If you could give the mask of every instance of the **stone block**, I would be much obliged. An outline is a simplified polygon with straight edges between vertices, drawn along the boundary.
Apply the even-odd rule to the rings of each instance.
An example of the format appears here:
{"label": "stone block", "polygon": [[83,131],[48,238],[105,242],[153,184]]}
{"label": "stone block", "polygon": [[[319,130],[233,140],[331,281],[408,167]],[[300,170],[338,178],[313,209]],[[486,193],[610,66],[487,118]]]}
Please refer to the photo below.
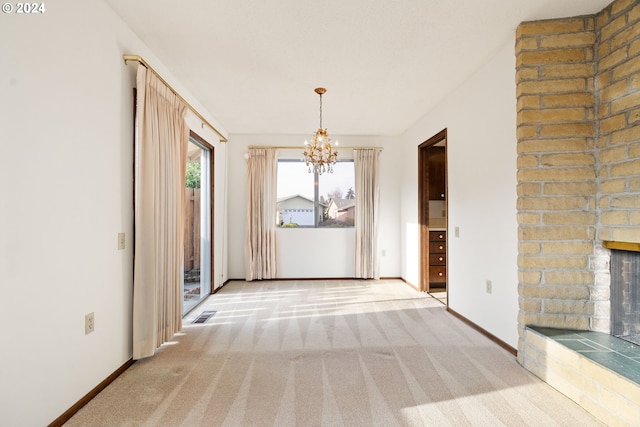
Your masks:
{"label": "stone block", "polygon": [[627,9],[633,4],[635,0],[617,0],[611,3],[611,16],[616,16],[623,12]]}
{"label": "stone block", "polygon": [[541,307],[542,303],[541,300],[537,299],[521,299],[519,302],[520,309],[527,312],[533,312],[538,313],[541,311]]}
{"label": "stone block", "polygon": [[539,243],[527,242],[519,242],[518,245],[519,250],[517,251],[522,255],[539,254],[541,250],[541,244]]}
{"label": "stone block", "polygon": [[524,50],[538,50],[539,46],[538,36],[533,36],[531,37],[524,37],[518,38],[516,42],[515,49],[516,54]]}
{"label": "stone block", "polygon": [[620,97],[628,93],[628,84],[626,80],[622,80],[615,83],[608,85],[601,90],[600,94],[600,98],[601,102],[608,102],[612,100]]}
{"label": "stone block", "polygon": [[631,75],[636,74],[640,71],[640,57],[634,57],[626,61],[615,66],[612,71],[612,80],[615,81],[626,78]]}
{"label": "stone block", "polygon": [[593,46],[596,41],[596,36],[594,32],[589,31],[587,32],[579,32],[560,34],[544,35],[540,37],[540,48],[561,48],[576,47],[580,46],[584,47]]}
{"label": "stone block", "polygon": [[517,214],[518,223],[520,224],[527,225],[541,225],[541,215],[537,213],[521,213]]}
{"label": "stone block", "polygon": [[541,162],[543,166],[588,166],[596,164],[595,155],[588,153],[563,153],[561,154],[546,154],[541,156]]}
{"label": "stone block", "polygon": [[610,203],[609,203],[612,208],[625,209],[633,209],[635,210],[640,209],[640,195],[632,195],[628,196],[611,197]]}
{"label": "stone block", "polygon": [[625,191],[626,183],[626,179],[607,179],[609,180],[602,181],[600,185],[601,193],[603,194],[607,194],[620,193]]}
{"label": "stone block", "polygon": [[640,158],[640,141],[635,141],[628,144],[627,147],[630,159],[633,158]]}
{"label": "stone block", "polygon": [[609,409],[609,411],[627,420],[632,425],[638,425],[640,422],[640,405],[634,403],[625,397],[620,395],[620,394],[607,389],[602,389],[600,395],[600,401],[603,406]]}
{"label": "stone block", "polygon": [[540,95],[523,95],[518,98],[517,103],[517,111],[525,109],[535,109],[540,108]]}
{"label": "stone block", "polygon": [[631,224],[635,227],[622,227],[610,229],[610,238],[606,240],[619,241],[624,241],[629,242],[640,243],[640,224]]}
{"label": "stone block", "polygon": [[541,195],[542,187],[542,183],[518,183],[517,186],[517,196],[537,196]]}
{"label": "stone block", "polygon": [[629,54],[630,56],[634,56],[640,53],[640,40],[636,40],[636,41],[631,42],[629,46]]}
{"label": "stone block", "polygon": [[571,92],[573,93],[557,94],[546,94],[542,95],[542,106],[554,108],[555,107],[582,106],[589,106],[595,104],[595,99],[592,92]]}
{"label": "stone block", "polygon": [[616,49],[627,46],[631,40],[635,39],[640,32],[640,22],[637,22],[628,26],[617,34],[611,38],[611,45],[612,49]]}
{"label": "stone block", "polygon": [[532,81],[525,81],[518,84],[516,92],[517,96],[541,94],[541,95],[553,93],[566,93],[581,92],[587,90],[587,83],[585,78],[573,78],[571,79],[555,79]]}
{"label": "stone block", "polygon": [[595,135],[595,127],[594,123],[586,122],[578,122],[574,123],[550,124],[543,124],[540,129],[540,137],[561,137],[582,136],[589,137]]}
{"label": "stone block", "polygon": [[607,288],[599,287],[591,287],[589,291],[590,291],[590,299],[595,302],[599,301],[602,302],[609,302],[610,294],[610,290],[607,286]]}
{"label": "stone block", "polygon": [[549,182],[544,184],[544,195],[563,195],[586,196],[594,196],[596,192],[596,186],[595,182]]}
{"label": "stone block", "polygon": [[604,119],[600,121],[600,130],[602,134],[606,134],[611,132],[625,128],[626,124],[626,119],[625,114],[619,114],[614,116]]}
{"label": "stone block", "polygon": [[519,280],[526,285],[536,285],[540,284],[542,273],[538,271],[518,271]]}
{"label": "stone block", "polygon": [[622,63],[628,59],[627,49],[622,48],[610,52],[609,54],[602,58],[598,62],[598,66],[599,72],[603,72],[616,66]]}
{"label": "stone block", "polygon": [[526,262],[519,263],[522,268],[537,269],[569,269],[573,270],[578,269],[586,269],[588,266],[588,260],[582,256],[565,257],[551,256],[538,256],[536,257],[526,256]]}
{"label": "stone block", "polygon": [[548,109],[526,110],[520,111],[517,118],[519,124],[546,123],[550,123],[582,121],[587,119],[587,111],[584,107],[575,108],[560,108]]}
{"label": "stone block", "polygon": [[528,168],[535,167],[539,165],[539,160],[538,156],[530,155],[519,155],[517,159],[517,167],[520,168]]}
{"label": "stone block", "polygon": [[539,78],[539,74],[538,67],[523,67],[525,66],[519,68],[516,72],[516,82],[519,83],[523,81],[532,80],[536,80]]}
{"label": "stone block", "polygon": [[621,30],[626,26],[626,16],[620,16],[614,19],[602,27],[600,31],[600,36],[602,40],[608,39]]}
{"label": "stone block", "polygon": [[604,388],[610,391],[614,391],[621,395],[626,396],[628,400],[640,406],[640,386],[626,378],[619,375],[586,358],[581,358],[579,365],[580,372],[584,375],[589,377],[600,384]]}
{"label": "stone block", "polygon": [[609,318],[611,313],[610,308],[610,303],[607,301],[594,301],[593,304],[593,314],[595,317],[602,318]]}
{"label": "stone block", "polygon": [[597,218],[595,212],[552,212],[552,213],[543,213],[543,223],[546,225],[587,225],[591,226],[596,224]]}
{"label": "stone block", "polygon": [[628,224],[628,213],[625,211],[610,211],[608,212],[603,212],[601,216],[601,224],[608,225],[624,225]]}
{"label": "stone block", "polygon": [[[606,164],[619,162],[625,160],[627,157],[627,151],[626,147],[613,147],[600,151],[599,156],[599,161]],[[624,120],[624,115],[622,115],[622,116]]]}
{"label": "stone block", "polygon": [[[593,272],[585,271],[545,271],[544,276],[545,284],[552,285],[592,285],[594,282],[594,277]],[[572,311],[567,311],[566,314],[575,313]],[[560,294],[556,297],[561,298],[564,296]],[[562,312],[553,311],[557,314]]]}
{"label": "stone block", "polygon": [[555,255],[561,254],[564,255],[590,255],[593,251],[593,242],[561,242],[551,241],[549,242],[545,242],[542,247],[542,251],[544,254]]}
{"label": "stone block", "polygon": [[590,62],[588,63],[555,64],[543,66],[540,71],[540,77],[545,78],[561,78],[584,77],[593,77],[595,74],[595,65]]}
{"label": "stone block", "polygon": [[516,32],[516,38],[518,38],[529,35],[557,34],[579,32],[586,29],[585,22],[582,18],[571,18],[569,19],[555,20],[557,19],[524,22],[519,25]]}
{"label": "stone block", "polygon": [[640,19],[640,5],[636,1],[628,0],[635,4],[633,8],[629,11],[628,12],[628,16],[629,22],[634,22]]}
{"label": "stone block", "polygon": [[588,300],[590,293],[589,287],[580,285],[576,286],[553,286],[546,285],[542,286],[528,286],[521,288],[520,295],[525,298],[538,298],[547,300],[561,295],[566,299],[577,300]]}
{"label": "stone block", "polygon": [[542,182],[557,181],[587,181],[595,179],[595,171],[590,167],[586,167],[582,168],[559,168],[541,169],[521,170],[517,172],[517,177],[519,182],[536,181]]}
{"label": "stone block", "polygon": [[640,90],[635,92],[629,93],[611,101],[610,106],[611,110],[611,114],[615,114],[624,110],[637,108],[640,104]]}
{"label": "stone block", "polygon": [[533,126],[521,125],[517,127],[517,138],[520,139],[533,138],[537,136],[537,129],[535,125]]}
{"label": "stone block", "polygon": [[546,197],[520,197],[517,201],[517,208],[520,210],[560,210],[564,211],[569,210],[579,210],[587,207],[589,198],[587,197]]}

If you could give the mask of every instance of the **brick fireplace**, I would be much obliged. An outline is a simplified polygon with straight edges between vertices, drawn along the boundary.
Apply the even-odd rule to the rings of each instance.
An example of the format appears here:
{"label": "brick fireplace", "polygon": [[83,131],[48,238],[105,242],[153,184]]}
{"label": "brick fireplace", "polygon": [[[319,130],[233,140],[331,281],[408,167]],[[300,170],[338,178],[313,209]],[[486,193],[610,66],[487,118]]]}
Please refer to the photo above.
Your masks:
{"label": "brick fireplace", "polygon": [[522,23],[517,30],[515,51],[516,55],[518,166],[519,279],[519,330],[518,361],[526,367],[533,362],[527,360],[527,326],[611,333],[611,282],[610,261],[612,245],[640,246],[640,0],[616,0],[597,15]]}

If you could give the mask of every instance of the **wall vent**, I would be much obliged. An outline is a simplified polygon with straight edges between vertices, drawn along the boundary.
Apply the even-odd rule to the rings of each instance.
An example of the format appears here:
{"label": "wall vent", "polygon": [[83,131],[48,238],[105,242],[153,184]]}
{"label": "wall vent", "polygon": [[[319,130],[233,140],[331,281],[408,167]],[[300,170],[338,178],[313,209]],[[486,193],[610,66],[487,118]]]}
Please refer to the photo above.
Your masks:
{"label": "wall vent", "polygon": [[212,317],[216,314],[217,311],[213,310],[209,310],[211,311],[204,311],[191,323],[196,324],[201,324],[206,322]]}

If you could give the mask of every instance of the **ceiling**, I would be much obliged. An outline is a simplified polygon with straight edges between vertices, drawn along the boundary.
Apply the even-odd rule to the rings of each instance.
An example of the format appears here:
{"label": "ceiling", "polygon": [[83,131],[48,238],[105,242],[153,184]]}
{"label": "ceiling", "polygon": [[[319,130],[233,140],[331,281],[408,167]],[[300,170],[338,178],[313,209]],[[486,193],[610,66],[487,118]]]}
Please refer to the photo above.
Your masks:
{"label": "ceiling", "polygon": [[514,32],[521,21],[591,14],[601,11],[611,0],[264,0],[192,0],[180,2],[164,0],[105,0],[228,133],[307,134],[318,128],[319,100],[313,89],[322,86],[328,88],[323,100],[323,126],[333,135],[394,135],[402,133],[480,67],[495,52],[506,43],[514,43]]}

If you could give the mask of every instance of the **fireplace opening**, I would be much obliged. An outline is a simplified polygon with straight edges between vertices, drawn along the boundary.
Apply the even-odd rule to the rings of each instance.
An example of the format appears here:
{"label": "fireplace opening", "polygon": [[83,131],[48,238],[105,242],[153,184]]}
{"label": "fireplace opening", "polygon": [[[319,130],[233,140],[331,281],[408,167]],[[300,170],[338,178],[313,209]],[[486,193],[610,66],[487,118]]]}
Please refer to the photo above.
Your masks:
{"label": "fireplace opening", "polygon": [[612,250],[610,263],[611,281],[611,334],[620,338],[640,345],[640,252],[636,252],[623,250]]}

